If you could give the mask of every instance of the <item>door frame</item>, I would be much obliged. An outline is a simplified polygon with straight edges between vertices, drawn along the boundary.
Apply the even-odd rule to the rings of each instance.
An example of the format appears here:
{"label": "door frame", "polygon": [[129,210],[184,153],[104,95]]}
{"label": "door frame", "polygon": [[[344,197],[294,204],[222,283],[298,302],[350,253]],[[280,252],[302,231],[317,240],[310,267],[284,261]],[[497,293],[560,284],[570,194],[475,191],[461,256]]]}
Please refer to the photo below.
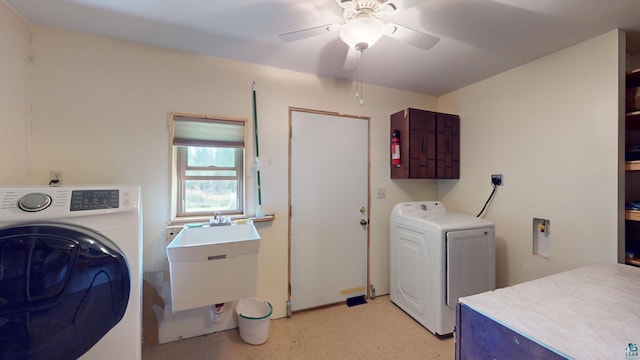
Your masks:
{"label": "door frame", "polygon": [[292,190],[292,112],[300,112],[331,116],[359,119],[367,121],[367,192],[366,201],[367,210],[365,219],[367,222],[366,245],[366,287],[365,292],[368,299],[370,296],[370,286],[371,282],[370,273],[370,253],[371,249],[370,238],[371,191],[371,118],[367,116],[362,116],[343,114],[335,112],[317,110],[294,107],[289,107],[288,113],[289,117],[288,132],[288,207],[288,230],[288,240],[287,289],[287,315],[290,315],[291,287],[291,275],[292,271],[291,250],[291,217],[292,213],[291,208]]}

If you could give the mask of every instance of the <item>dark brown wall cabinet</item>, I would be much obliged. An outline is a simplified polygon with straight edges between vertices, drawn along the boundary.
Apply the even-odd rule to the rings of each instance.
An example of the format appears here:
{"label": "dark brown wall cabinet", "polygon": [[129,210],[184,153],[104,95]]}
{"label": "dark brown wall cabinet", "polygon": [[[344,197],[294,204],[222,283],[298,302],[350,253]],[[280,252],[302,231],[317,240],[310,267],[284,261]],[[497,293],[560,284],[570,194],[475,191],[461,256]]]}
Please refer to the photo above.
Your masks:
{"label": "dark brown wall cabinet", "polygon": [[400,131],[400,156],[401,164],[397,165],[391,164],[391,179],[459,179],[460,163],[460,120],[458,115],[447,114],[409,108],[391,115],[390,126],[390,134],[396,129]]}

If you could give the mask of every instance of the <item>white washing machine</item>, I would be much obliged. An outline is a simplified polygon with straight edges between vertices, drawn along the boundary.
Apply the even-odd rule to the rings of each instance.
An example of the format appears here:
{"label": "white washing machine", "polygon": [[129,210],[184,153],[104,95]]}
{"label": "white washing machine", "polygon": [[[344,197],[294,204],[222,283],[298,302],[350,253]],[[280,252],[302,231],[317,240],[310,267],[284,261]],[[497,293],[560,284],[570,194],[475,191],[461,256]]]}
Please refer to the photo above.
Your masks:
{"label": "white washing machine", "polygon": [[400,202],[392,210],[390,221],[390,300],[437,336],[453,333],[455,322],[455,309],[458,298],[495,289],[495,231],[493,222],[473,216],[447,212],[443,204],[437,201]]}
{"label": "white washing machine", "polygon": [[141,247],[142,240],[140,191],[138,186],[104,186],[50,187],[0,187],[0,359],[141,359],[141,278],[142,274]]}

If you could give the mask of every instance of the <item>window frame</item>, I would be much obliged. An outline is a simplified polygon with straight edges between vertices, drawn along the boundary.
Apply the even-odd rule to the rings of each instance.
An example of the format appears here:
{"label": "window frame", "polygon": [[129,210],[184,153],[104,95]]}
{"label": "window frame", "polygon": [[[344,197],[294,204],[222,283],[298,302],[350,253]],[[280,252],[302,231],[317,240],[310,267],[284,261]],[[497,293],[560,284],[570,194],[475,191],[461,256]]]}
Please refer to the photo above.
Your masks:
{"label": "window frame", "polygon": [[[246,191],[247,141],[247,134],[248,128],[246,119],[217,116],[208,116],[169,112],[167,116],[170,135],[169,144],[170,164],[169,168],[170,176],[171,222],[176,223],[195,221],[200,221],[205,218],[209,218],[215,215],[246,216]],[[185,192],[184,181],[192,179],[198,180],[207,178],[214,180],[233,180],[238,181],[237,198],[237,209],[229,210],[194,212],[185,212],[184,201]],[[180,121],[199,123],[210,123],[214,127],[224,123],[230,126],[239,126],[243,128],[241,141],[229,141],[227,147],[224,139],[215,139],[215,133],[210,144],[204,144],[201,138],[191,140],[183,137],[176,139],[176,124]],[[187,146],[201,147],[232,148],[236,149],[235,154],[236,167],[187,167]],[[223,170],[227,169],[236,171],[236,176],[213,176],[209,177],[193,176],[186,176],[186,170]]]}
{"label": "window frame", "polygon": [[[244,148],[218,146],[214,148],[233,148],[236,167],[188,166],[188,155],[187,146],[179,146],[173,145],[176,149],[177,155],[176,160],[178,195],[177,202],[176,217],[211,216],[215,214],[224,215],[240,215],[244,214]],[[185,205],[186,205],[185,180],[230,180],[237,181],[237,190],[236,199],[237,207],[233,210],[220,210],[196,212],[186,212]],[[220,170],[222,171],[229,170],[237,172],[235,176],[205,176],[185,175],[189,170]]]}

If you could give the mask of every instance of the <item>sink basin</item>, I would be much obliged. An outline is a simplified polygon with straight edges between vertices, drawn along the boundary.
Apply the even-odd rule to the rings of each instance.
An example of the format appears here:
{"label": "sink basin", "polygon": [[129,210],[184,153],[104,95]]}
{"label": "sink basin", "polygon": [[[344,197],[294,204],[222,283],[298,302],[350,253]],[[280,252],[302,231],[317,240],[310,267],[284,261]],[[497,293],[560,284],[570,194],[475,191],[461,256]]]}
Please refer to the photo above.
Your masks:
{"label": "sink basin", "polygon": [[258,251],[260,237],[254,225],[252,224],[238,224],[240,225],[205,227],[193,228],[184,228],[172,242],[167,246],[167,253],[169,261],[206,261],[238,256]]}
{"label": "sink basin", "polygon": [[169,261],[170,273],[172,308],[174,312],[184,310],[237,300],[248,297],[255,297],[257,293],[257,268],[260,236],[252,223],[235,225],[192,228],[184,228],[167,247],[167,256]]}

